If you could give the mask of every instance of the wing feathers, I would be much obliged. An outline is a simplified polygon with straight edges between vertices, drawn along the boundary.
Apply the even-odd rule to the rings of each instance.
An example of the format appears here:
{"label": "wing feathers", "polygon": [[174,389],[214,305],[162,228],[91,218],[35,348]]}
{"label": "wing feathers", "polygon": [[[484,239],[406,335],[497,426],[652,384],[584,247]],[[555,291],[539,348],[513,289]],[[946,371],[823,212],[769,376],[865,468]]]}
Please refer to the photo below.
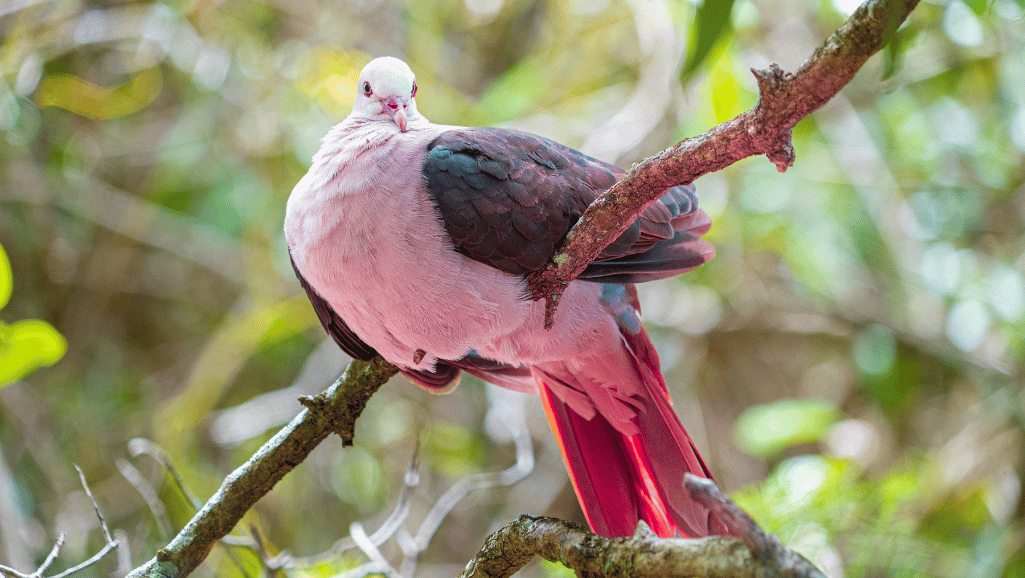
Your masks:
{"label": "wing feathers", "polygon": [[[481,128],[448,130],[429,143],[422,168],[426,190],[436,204],[440,216],[457,252],[514,275],[524,275],[545,266],[588,204],[625,174],[621,169],[544,138],[514,130]],[[697,237],[707,230],[708,217],[698,209],[692,185],[671,188],[663,197],[646,208],[632,225],[606,248],[579,279],[621,282],[637,282],[671,276],[698,266],[712,256],[711,248]]]}
{"label": "wing feathers", "polygon": [[290,259],[296,275],[307,295],[322,325],[328,333],[347,354],[356,359],[367,361],[377,356],[377,351],[357,336],[335,312],[331,307],[309,284],[298,269],[290,254]]}

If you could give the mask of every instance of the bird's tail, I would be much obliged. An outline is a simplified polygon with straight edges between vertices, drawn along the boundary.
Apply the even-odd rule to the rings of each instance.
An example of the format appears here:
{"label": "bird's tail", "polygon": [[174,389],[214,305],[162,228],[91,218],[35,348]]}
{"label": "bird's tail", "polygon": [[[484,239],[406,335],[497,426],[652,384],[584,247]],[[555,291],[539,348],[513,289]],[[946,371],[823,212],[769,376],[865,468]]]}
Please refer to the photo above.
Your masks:
{"label": "bird's tail", "polygon": [[681,483],[685,472],[708,478],[712,477],[689,436],[673,410],[665,383],[659,370],[658,357],[644,329],[634,332],[623,331],[623,348],[630,361],[612,359],[607,355],[593,357],[574,367],[546,365],[533,370],[548,417],[561,448],[576,493],[589,523],[596,533],[610,537],[632,535],[639,520],[644,520],[659,536],[670,537],[679,534],[690,537],[728,533],[724,525],[707,509],[691,500]]}

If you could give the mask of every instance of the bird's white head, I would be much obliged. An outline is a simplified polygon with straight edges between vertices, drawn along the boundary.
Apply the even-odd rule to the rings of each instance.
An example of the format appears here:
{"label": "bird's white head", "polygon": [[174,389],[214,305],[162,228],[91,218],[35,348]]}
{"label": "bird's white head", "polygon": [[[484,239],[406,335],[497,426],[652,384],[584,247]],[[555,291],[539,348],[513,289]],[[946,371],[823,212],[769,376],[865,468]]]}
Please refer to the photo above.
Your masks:
{"label": "bird's white head", "polygon": [[406,132],[409,122],[422,119],[416,108],[415,97],[417,90],[414,74],[407,64],[398,58],[390,57],[380,57],[373,60],[362,69],[356,88],[357,94],[351,117],[394,122],[402,132]]}

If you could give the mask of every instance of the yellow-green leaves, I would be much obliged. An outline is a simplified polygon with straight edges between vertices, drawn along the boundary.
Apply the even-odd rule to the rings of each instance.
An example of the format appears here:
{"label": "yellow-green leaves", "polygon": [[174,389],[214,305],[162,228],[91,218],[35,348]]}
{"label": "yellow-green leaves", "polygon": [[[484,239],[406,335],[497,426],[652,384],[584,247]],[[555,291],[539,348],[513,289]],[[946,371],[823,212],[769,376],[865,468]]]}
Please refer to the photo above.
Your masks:
{"label": "yellow-green leaves", "polygon": [[163,81],[159,67],[153,67],[139,72],[127,83],[113,87],[105,87],[97,85],[70,74],[56,74],[47,76],[42,79],[36,92],[36,100],[39,107],[54,106],[91,119],[108,120],[122,117],[138,112],[153,102],[160,93]]}
{"label": "yellow-green leaves", "polygon": [[753,406],[745,410],[738,418],[735,428],[735,439],[739,447],[748,454],[765,458],[773,457],[786,448],[795,445],[818,441],[839,417],[839,412],[833,405],[823,401],[808,399],[784,399],[768,404]]}
{"label": "yellow-green leaves", "polygon": [[[67,346],[65,339],[48,323],[38,320],[22,320],[9,325],[0,320],[0,388],[21,378],[42,366],[50,366],[57,362],[65,353]],[[10,264],[2,247],[0,247],[0,310],[8,303],[13,289],[13,278]]]}
{"label": "yellow-green leaves", "polygon": [[6,306],[10,298],[13,287],[13,278],[11,266],[1,245],[0,247],[0,309]]}

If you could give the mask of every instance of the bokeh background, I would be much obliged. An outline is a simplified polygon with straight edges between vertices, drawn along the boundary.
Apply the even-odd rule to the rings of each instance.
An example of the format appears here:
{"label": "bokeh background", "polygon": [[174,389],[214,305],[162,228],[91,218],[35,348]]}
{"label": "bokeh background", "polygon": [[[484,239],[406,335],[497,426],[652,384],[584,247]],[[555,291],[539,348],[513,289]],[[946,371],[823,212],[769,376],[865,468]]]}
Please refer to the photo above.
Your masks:
{"label": "bokeh background", "polygon": [[[298,410],[297,395],[322,390],[347,362],[321,330],[289,267],[281,227],[285,202],[327,129],[348,114],[359,69],[374,55],[400,55],[418,74],[420,111],[437,123],[517,127],[542,134],[623,167],[748,109],[757,99],[751,68],[775,62],[793,71],[854,7],[850,1],[710,0],[700,6],[677,0],[371,0],[161,1],[3,0],[0,4],[0,241],[13,267],[13,294],[0,320],[44,320],[67,340],[63,359],[0,390],[0,562],[28,572],[44,558],[59,531],[68,534],[57,569],[85,559],[103,543],[72,464],[81,465],[112,528],[121,529],[128,546],[81,575],[100,576],[150,558],[193,513],[165,468],[128,447],[139,436],[162,446],[191,490],[205,501],[224,477]],[[820,564],[830,576],[1024,576],[1025,358],[1025,4],[1023,0],[923,1],[889,50],[872,59],[848,88],[795,129],[796,166],[782,175],[764,158],[748,159],[696,182],[702,205],[712,218],[716,259],[694,273],[641,287],[646,323],[659,350],[678,411],[725,489],[782,539]],[[516,461],[506,422],[526,424],[533,442],[534,470],[517,484],[470,492],[446,517],[419,559],[417,576],[454,575],[493,529],[523,512],[582,520],[539,403],[530,396],[496,392],[467,377],[454,394],[434,398],[397,377],[373,398],[349,450],[330,439],[261,501],[236,531],[257,527],[269,550],[306,555],[326,550],[359,519],[372,531],[399,498],[406,469],[417,454],[420,478],[411,502],[410,527],[463,475],[504,470]],[[258,576],[263,571],[252,552],[217,548],[197,576]],[[358,551],[287,574],[327,576],[359,562]],[[561,572],[557,566],[535,564],[524,571],[533,576]]]}

